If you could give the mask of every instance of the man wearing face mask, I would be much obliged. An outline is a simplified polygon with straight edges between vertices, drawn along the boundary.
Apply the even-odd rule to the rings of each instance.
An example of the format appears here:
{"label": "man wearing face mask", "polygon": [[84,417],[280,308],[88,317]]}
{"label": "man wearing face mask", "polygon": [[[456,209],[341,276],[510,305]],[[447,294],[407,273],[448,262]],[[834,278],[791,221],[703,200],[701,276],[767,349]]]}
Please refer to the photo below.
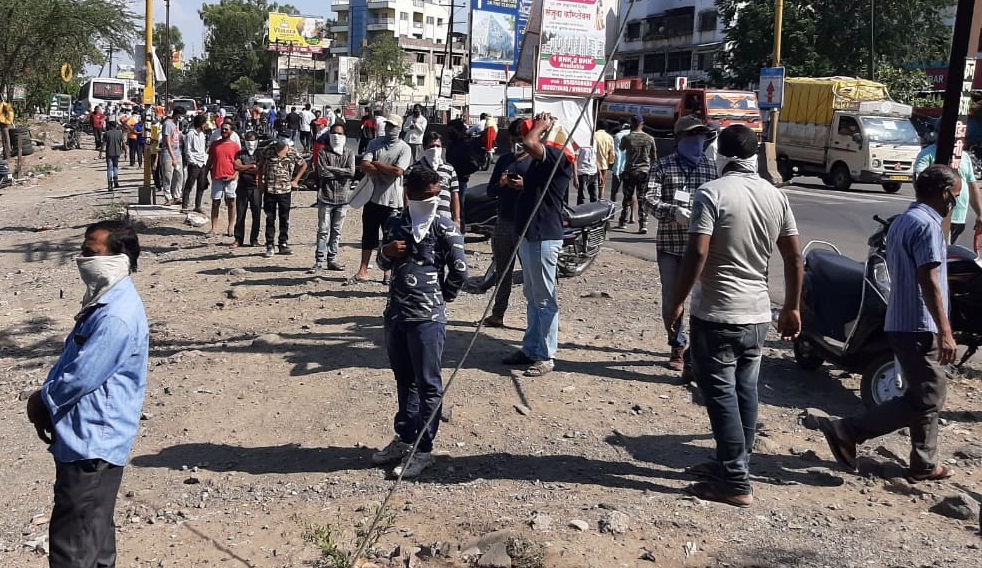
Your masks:
{"label": "man wearing face mask", "polygon": [[436,460],[431,453],[440,422],[439,418],[433,420],[422,434],[417,453],[409,460],[409,451],[428,417],[435,413],[439,417],[443,388],[441,372],[447,320],[447,303],[454,300],[467,278],[467,267],[462,236],[455,224],[438,214],[440,176],[433,170],[421,167],[408,170],[405,177],[407,206],[400,214],[392,216],[385,222],[383,245],[379,249],[377,261],[380,267],[393,273],[384,315],[385,346],[397,385],[398,410],[394,419],[395,438],[384,448],[371,456],[372,463],[378,466],[402,460],[393,475],[414,479]]}
{"label": "man wearing face mask", "polygon": [[342,271],[346,268],[338,262],[338,249],[340,237],[348,206],[350,181],[355,175],[355,157],[353,152],[346,147],[345,125],[338,123],[332,126],[323,147],[318,153],[316,169],[319,180],[317,203],[318,207],[318,224],[314,266],[310,273],[315,273],[324,268],[325,262],[328,270]]}
{"label": "man wearing face mask", "polygon": [[116,543],[113,515],[118,490],[139,426],[147,383],[149,338],[148,324],[143,303],[130,277],[136,269],[140,250],[138,238],[132,228],[120,221],[102,221],[86,228],[81,254],[76,260],[85,291],[73,330],[66,340],[60,357],[41,388],[28,398],[27,415],[41,440],[47,444],[55,462],[54,506],[49,523],[49,567],[56,568],[114,566],[116,562]]}
{"label": "man wearing face mask", "polygon": [[412,112],[407,118],[403,126],[403,131],[405,135],[405,140],[411,148],[413,161],[419,160],[423,150],[424,135],[428,124],[427,120],[422,114],[422,110],[421,105],[417,104],[413,106]]}
{"label": "man wearing face mask", "polygon": [[763,344],[771,325],[771,302],[768,290],[768,263],[776,245],[784,261],[785,301],[776,325],[782,338],[790,341],[800,333],[801,319],[799,310],[803,273],[797,227],[786,195],[757,175],[757,136],[744,125],[732,125],[719,134],[717,167],[720,177],[699,187],[693,201],[688,237],[674,295],[663,322],[670,338],[678,335],[684,304],[693,288],[690,313],[692,370],[706,406],[716,445],[716,459],[687,468],[686,472],[709,480],[687,487],[687,492],[699,498],[746,508],[754,502],[749,477],[749,461],[757,426],[758,405],[757,386]]}
{"label": "man wearing face mask", "polygon": [[[649,175],[644,204],[658,222],[656,237],[657,261],[661,286],[662,314],[664,318],[674,296],[686,243],[692,205],[696,190],[705,183],[717,178],[716,166],[704,154],[703,149],[710,130],[697,117],[689,115],[680,118],[673,127],[677,143],[675,152],[658,160]],[[678,324],[678,335],[668,337],[671,350],[668,365],[672,370],[683,371],[687,344],[684,319]]]}
{"label": "man wearing face mask", "polygon": [[[271,258],[274,254],[274,242],[279,244],[279,254],[284,255],[293,254],[289,242],[289,219],[293,189],[299,187],[299,183],[307,169],[306,161],[293,149],[293,139],[282,137],[265,149],[258,162],[257,184],[263,193],[263,206],[266,217],[265,243],[266,247],[264,257]],[[277,219],[279,223],[279,234],[277,240],[276,227]]]}
{"label": "man wearing face mask", "polygon": [[414,163],[413,167],[424,167],[435,171],[440,175],[441,199],[439,210],[440,215],[451,220],[460,227],[460,213],[459,184],[455,169],[448,163],[443,160],[443,138],[438,132],[430,132],[425,135],[423,145],[425,149],[419,160]]}
{"label": "man wearing face mask", "polygon": [[235,157],[234,167],[239,176],[236,188],[236,220],[235,224],[233,248],[245,245],[245,227],[247,211],[251,212],[250,239],[248,246],[253,247],[258,246],[262,208],[262,193],[258,188],[256,179],[257,173],[257,154],[258,140],[255,131],[250,131],[245,134],[244,148],[239,151]]}
{"label": "man wearing face mask", "polygon": [[[362,254],[358,272],[348,280],[347,285],[369,282],[368,268],[372,253],[378,248],[380,232],[385,221],[395,212],[402,208],[404,204],[402,177],[411,164],[411,150],[405,141],[399,139],[403,118],[392,113],[385,121],[385,137],[371,141],[362,158],[361,167],[366,176],[370,178],[373,185],[373,194],[363,209],[362,224],[363,228],[361,244]],[[388,283],[388,274],[383,277],[383,283]]]}
{"label": "man wearing face mask", "polygon": [[939,415],[946,398],[946,366],[955,362],[957,347],[948,317],[947,249],[942,230],[943,220],[955,206],[963,184],[961,175],[947,165],[935,164],[925,169],[915,180],[916,201],[892,222],[887,237],[887,261],[891,285],[884,329],[908,386],[903,396],[891,399],[862,414],[837,420],[823,419],[819,425],[837,462],[849,471],[856,471],[856,445],[906,427],[910,433],[909,478],[913,481],[942,480],[954,474],[942,461],[938,451]]}

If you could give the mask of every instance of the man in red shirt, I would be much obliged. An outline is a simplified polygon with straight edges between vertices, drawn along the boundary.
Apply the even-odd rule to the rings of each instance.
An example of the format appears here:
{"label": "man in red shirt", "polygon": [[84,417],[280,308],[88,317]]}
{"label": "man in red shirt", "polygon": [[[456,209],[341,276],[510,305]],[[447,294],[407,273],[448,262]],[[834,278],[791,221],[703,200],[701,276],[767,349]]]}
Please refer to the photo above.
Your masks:
{"label": "man in red shirt", "polygon": [[232,236],[235,223],[236,213],[235,199],[238,174],[235,168],[235,158],[241,147],[230,139],[232,132],[231,124],[227,122],[221,128],[221,138],[210,146],[208,152],[209,157],[205,169],[210,172],[212,177],[212,188],[211,229],[206,236],[211,237],[216,236],[216,228],[223,198],[225,200],[228,212],[228,224],[225,236]]}
{"label": "man in red shirt", "polygon": [[98,158],[102,159],[103,146],[103,142],[106,126],[106,116],[102,109],[101,105],[97,105],[91,114],[90,119],[94,134],[96,150],[98,151]]}

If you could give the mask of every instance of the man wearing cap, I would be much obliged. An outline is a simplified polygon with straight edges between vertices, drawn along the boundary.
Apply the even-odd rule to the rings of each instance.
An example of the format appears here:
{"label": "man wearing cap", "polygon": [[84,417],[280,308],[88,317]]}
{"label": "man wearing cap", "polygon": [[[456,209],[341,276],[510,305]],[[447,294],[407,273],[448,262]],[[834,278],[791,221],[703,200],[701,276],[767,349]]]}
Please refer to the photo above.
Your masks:
{"label": "man wearing cap", "polygon": [[629,212],[637,211],[639,228],[638,234],[647,234],[646,219],[646,214],[643,208],[638,207],[638,201],[643,199],[651,165],[657,158],[655,143],[651,136],[643,132],[644,120],[642,115],[636,114],[631,119],[631,125],[632,131],[622,139],[619,148],[625,151],[625,164],[621,178],[624,195],[618,226],[619,230],[627,227]]}
{"label": "man wearing cap", "polygon": [[677,335],[686,299],[695,286],[690,312],[692,367],[708,413],[716,447],[715,460],[687,468],[686,472],[704,479],[685,490],[696,497],[740,507],[750,506],[754,499],[750,483],[749,464],[757,427],[758,403],[757,385],[763,345],[771,325],[771,302],[768,290],[768,263],[776,247],[780,252],[784,263],[785,299],[777,324],[779,335],[789,341],[800,333],[801,321],[799,309],[803,275],[797,227],[787,197],[757,174],[757,135],[744,125],[732,125],[719,134],[717,167],[720,177],[701,186],[695,192],[685,251],[674,296],[663,320],[670,337]]}
{"label": "man wearing cap", "polygon": [[[650,173],[644,203],[647,210],[658,222],[656,238],[657,261],[661,285],[662,317],[666,317],[666,311],[675,295],[675,289],[686,243],[693,200],[697,189],[704,184],[717,178],[716,165],[709,161],[704,152],[705,143],[711,131],[700,119],[692,115],[680,117],[673,128],[677,144],[675,152],[658,160]],[[684,371],[684,357],[687,347],[684,320],[679,322],[677,334],[668,338],[671,351],[668,365],[672,370]]]}
{"label": "man wearing cap", "polygon": [[[402,126],[402,117],[392,113],[385,120],[385,129],[384,136],[371,141],[362,158],[361,167],[365,175],[369,177],[373,186],[373,194],[363,209],[362,222],[362,256],[358,272],[348,280],[349,285],[368,282],[368,267],[373,253],[380,245],[380,232],[385,221],[395,212],[404,207],[402,176],[411,163],[411,150],[408,144],[399,138]],[[387,283],[387,274],[383,279],[383,283]]]}

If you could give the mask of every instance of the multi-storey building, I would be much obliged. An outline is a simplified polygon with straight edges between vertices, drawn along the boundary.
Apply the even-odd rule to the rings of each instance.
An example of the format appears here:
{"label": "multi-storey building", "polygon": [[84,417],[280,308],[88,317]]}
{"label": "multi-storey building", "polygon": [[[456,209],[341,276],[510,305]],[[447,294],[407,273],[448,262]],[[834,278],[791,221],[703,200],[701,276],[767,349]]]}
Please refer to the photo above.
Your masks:
{"label": "multi-storey building", "polygon": [[643,77],[651,85],[665,86],[673,84],[675,77],[684,76],[691,81],[706,80],[708,73],[717,63],[724,48],[723,24],[718,15],[714,0],[621,0],[620,14],[628,14],[625,33],[615,58],[618,62],[618,77]]}
{"label": "multi-storey building", "polygon": [[[397,38],[410,67],[404,82],[406,86],[398,91],[396,103],[433,103],[439,94],[440,78],[445,64],[449,64],[456,74],[460,73],[467,61],[467,53],[464,41],[460,34],[451,34],[451,20],[452,0],[332,0],[332,10],[336,15],[336,20],[330,30],[335,38],[329,51],[333,57],[360,57],[365,48],[380,37],[388,36]],[[329,88],[337,89],[337,64],[328,77]]]}

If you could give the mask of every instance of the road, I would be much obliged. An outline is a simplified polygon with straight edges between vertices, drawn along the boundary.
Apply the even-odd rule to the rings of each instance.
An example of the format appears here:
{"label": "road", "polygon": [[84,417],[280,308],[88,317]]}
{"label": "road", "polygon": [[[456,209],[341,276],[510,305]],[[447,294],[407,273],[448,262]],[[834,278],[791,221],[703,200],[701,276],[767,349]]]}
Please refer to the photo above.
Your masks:
{"label": "road", "polygon": [[[816,178],[796,178],[792,184],[781,188],[788,197],[795,215],[803,246],[811,240],[822,240],[834,244],[844,254],[856,260],[864,260],[867,253],[867,240],[878,224],[871,217],[878,215],[884,218],[904,211],[913,199],[913,186],[905,183],[897,194],[886,194],[878,185],[854,184],[849,191],[839,191],[825,186]],[[629,226],[628,230],[613,229],[609,234],[608,245],[616,250],[655,262],[656,256],[654,239],[656,224],[650,222],[649,235],[636,235],[637,225]],[[769,276],[772,299],[777,305],[783,301],[783,276],[781,259],[776,255],[772,260]],[[471,185],[487,183],[488,173],[479,172],[471,177]]]}

